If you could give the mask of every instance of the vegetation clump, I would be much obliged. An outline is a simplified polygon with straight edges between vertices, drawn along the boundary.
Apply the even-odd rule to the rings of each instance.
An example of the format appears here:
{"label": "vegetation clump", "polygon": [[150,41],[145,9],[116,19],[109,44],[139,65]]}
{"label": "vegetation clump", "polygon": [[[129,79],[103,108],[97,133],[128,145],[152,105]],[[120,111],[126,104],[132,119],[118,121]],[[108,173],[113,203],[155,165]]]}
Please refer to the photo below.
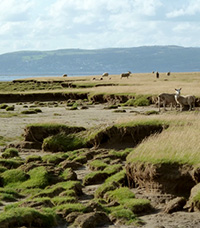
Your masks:
{"label": "vegetation clump", "polygon": [[28,175],[21,170],[19,169],[11,169],[6,171],[1,175],[3,179],[3,185],[5,186],[11,183],[17,183],[26,181],[28,179],[29,175]]}
{"label": "vegetation clump", "polygon": [[2,153],[2,157],[5,158],[10,158],[19,157],[19,153],[17,149],[15,148],[8,148]]}
{"label": "vegetation clump", "polygon": [[49,185],[50,177],[45,167],[41,166],[42,167],[37,167],[33,169],[31,169],[28,173],[28,174],[30,178],[26,181],[22,183],[19,187],[20,188],[25,189],[36,188],[40,188],[42,189]]}
{"label": "vegetation clump", "polygon": [[8,106],[4,109],[7,111],[14,111],[15,107],[13,104],[12,106]]}
{"label": "vegetation clump", "polygon": [[52,211],[49,210],[39,211],[35,209],[26,207],[20,207],[18,208],[12,208],[4,212],[0,213],[0,226],[5,228],[12,227],[24,226],[39,227],[53,227],[58,224],[57,223],[57,217],[55,213],[51,210]]}
{"label": "vegetation clump", "polygon": [[1,104],[0,107],[0,109],[5,109],[9,106],[6,104]]}
{"label": "vegetation clump", "polygon": [[78,149],[84,147],[84,139],[73,134],[67,135],[62,133],[52,136],[47,137],[49,138],[44,139],[43,143],[42,148],[44,151],[50,151],[55,152],[62,151],[64,152]]}
{"label": "vegetation clump", "polygon": [[37,108],[38,109],[31,109],[25,110],[20,113],[24,114],[36,114],[42,112],[42,110]]}

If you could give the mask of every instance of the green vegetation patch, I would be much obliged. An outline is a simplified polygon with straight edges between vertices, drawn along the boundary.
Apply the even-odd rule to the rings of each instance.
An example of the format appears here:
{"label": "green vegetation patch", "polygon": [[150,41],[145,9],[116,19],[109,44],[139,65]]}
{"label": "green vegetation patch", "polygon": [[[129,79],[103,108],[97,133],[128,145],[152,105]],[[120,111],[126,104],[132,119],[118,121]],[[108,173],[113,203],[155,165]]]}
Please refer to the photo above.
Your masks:
{"label": "green vegetation patch", "polygon": [[51,154],[45,155],[42,157],[42,161],[48,163],[52,163],[56,165],[60,163],[62,161],[68,158],[69,156],[68,154],[64,153],[58,153],[54,154]]}
{"label": "green vegetation patch", "polygon": [[15,148],[8,148],[2,153],[2,157],[4,158],[8,158],[19,157],[19,153],[17,149]]}
{"label": "green vegetation patch", "polygon": [[117,206],[119,207],[113,207],[109,209],[110,211],[110,215],[109,215],[112,220],[116,220],[120,221],[121,224],[129,225],[134,224],[140,226],[140,220],[138,218],[130,209],[124,208],[121,206]]}
{"label": "green vegetation patch", "polygon": [[43,110],[36,108],[38,109],[31,109],[25,110],[20,113],[24,114],[35,114],[43,112],[41,111]]}
{"label": "green vegetation patch", "polygon": [[143,96],[145,95],[140,95],[136,96],[133,100],[133,98],[130,99],[123,104],[121,105],[124,106],[149,106],[150,104],[150,100],[149,102],[148,97],[147,95]]}
{"label": "green vegetation patch", "polygon": [[14,158],[6,159],[2,159],[4,158],[0,159],[0,166],[3,166],[9,169],[12,169],[17,168],[23,164],[24,163],[23,160]]}
{"label": "green vegetation patch", "polygon": [[38,211],[32,208],[24,207],[18,208],[11,208],[11,209],[4,212],[0,213],[0,227],[16,227],[20,226],[37,227],[52,227],[56,225],[57,225],[57,217],[53,211],[48,210],[41,212],[43,211]]}
{"label": "green vegetation patch", "polygon": [[129,188],[125,187],[121,187],[111,191],[107,192],[105,195],[105,199],[110,202],[110,201],[114,201],[119,203],[119,204],[125,208],[130,210],[134,213],[138,214],[149,211],[152,208],[149,200],[145,199],[137,199],[136,200],[135,195]]}
{"label": "green vegetation patch", "polygon": [[77,198],[73,196],[57,196],[53,198],[52,197],[52,201],[56,206],[70,203],[77,203]]}
{"label": "green vegetation patch", "polygon": [[117,158],[124,160],[131,151],[132,153],[132,148],[126,148],[126,149],[121,151],[111,150],[109,151],[109,155],[112,155],[116,157]]}
{"label": "green vegetation patch", "polygon": [[37,197],[54,197],[59,195],[60,193],[65,192],[65,196],[66,194],[67,190],[68,191],[70,192],[69,196],[74,196],[74,194],[72,194],[72,190],[75,195],[81,195],[82,193],[82,186],[79,181],[66,181],[64,182],[60,182],[47,188],[43,190],[39,193],[34,196]]}
{"label": "green vegetation patch", "polygon": [[52,123],[38,123],[36,124],[31,124],[26,126],[25,130],[26,134],[25,135],[25,140],[27,141],[31,141],[35,142],[36,141],[43,142],[44,139],[48,137],[53,135],[54,136],[58,134],[62,135],[66,135],[78,132],[83,131],[86,129],[82,127],[65,126],[67,125]]}
{"label": "green vegetation patch", "polygon": [[0,188],[0,199],[1,201],[12,202],[18,200],[16,199],[22,196],[18,194],[15,190],[8,188]]}
{"label": "green vegetation patch", "polygon": [[79,136],[78,136],[74,134],[67,135],[62,133],[60,134],[56,134],[58,135],[51,136],[45,139],[44,140],[42,145],[42,149],[45,151],[49,151],[53,152],[64,151],[64,152],[78,149],[84,147],[85,143],[84,142],[85,140]]}
{"label": "green vegetation patch", "polygon": [[113,174],[120,172],[118,171],[122,170],[122,165],[120,164],[113,164],[115,165],[110,165],[106,167],[103,171],[106,173],[110,176],[111,175],[115,175]]}
{"label": "green vegetation patch", "polygon": [[105,196],[106,200],[111,201],[123,202],[124,199],[127,199],[125,200],[129,199],[129,200],[133,198],[135,198],[135,194],[132,192],[131,192],[129,188],[125,187],[123,187],[116,189],[117,190],[107,192]]}
{"label": "green vegetation patch", "polygon": [[42,167],[37,167],[33,169],[31,169],[28,173],[30,177],[27,181],[23,182],[19,187],[20,188],[45,188],[48,184],[49,186],[49,181],[50,177],[45,167],[41,166]]}
{"label": "green vegetation patch", "polygon": [[149,200],[145,199],[125,199],[119,202],[121,202],[121,203],[124,207],[129,209],[135,213],[138,214],[145,212],[151,211],[152,207]]}
{"label": "green vegetation patch", "polygon": [[19,169],[10,169],[12,170],[8,170],[2,173],[1,176],[3,178],[3,182],[4,186],[9,185],[7,184],[14,183],[23,182],[27,180],[29,176],[21,170]]}
{"label": "green vegetation patch", "polygon": [[96,160],[91,161],[89,164],[89,166],[91,170],[102,170],[108,166],[109,165],[101,160],[96,159]]}
{"label": "green vegetation patch", "polygon": [[25,160],[26,163],[39,161],[43,161],[42,160],[41,156],[37,155],[29,155],[31,156],[27,156]]}
{"label": "green vegetation patch", "polygon": [[57,214],[58,212],[64,214],[62,215],[66,216],[71,213],[74,212],[82,212],[84,213],[86,211],[87,207],[80,203],[69,203],[67,204],[59,205],[55,207]]}
{"label": "green vegetation patch", "polygon": [[119,187],[123,183],[124,183],[126,178],[126,174],[125,170],[123,170],[107,178],[103,184],[99,187],[97,189],[95,192],[95,198],[102,198],[106,192],[113,190]]}

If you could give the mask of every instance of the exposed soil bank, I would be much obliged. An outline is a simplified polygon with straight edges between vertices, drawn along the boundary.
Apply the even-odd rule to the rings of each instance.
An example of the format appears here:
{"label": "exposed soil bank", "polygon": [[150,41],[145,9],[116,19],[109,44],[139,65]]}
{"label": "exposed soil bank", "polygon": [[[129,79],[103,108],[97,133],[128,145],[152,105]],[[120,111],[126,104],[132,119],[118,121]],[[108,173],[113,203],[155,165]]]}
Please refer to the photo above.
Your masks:
{"label": "exposed soil bank", "polygon": [[100,94],[92,96],[91,97],[89,93],[80,93],[72,92],[68,93],[62,92],[47,92],[43,93],[20,93],[16,94],[14,93],[10,94],[6,94],[4,93],[0,94],[0,103],[7,103],[26,102],[45,101],[65,101],[70,99],[73,100],[77,100],[82,99],[82,100],[86,99],[91,100],[91,101],[100,103],[113,102],[123,103],[127,101],[128,99],[132,98],[132,96],[126,95],[108,95]]}
{"label": "exposed soil bank", "polygon": [[150,164],[139,162],[134,163],[128,163],[126,166],[127,175],[129,180],[129,183],[135,187],[139,187],[144,188],[148,192],[156,191],[167,194],[171,194],[177,196],[182,196],[189,197],[191,189],[193,188],[196,183],[193,177],[193,167],[189,165],[171,164]]}
{"label": "exposed soil bank", "polygon": [[[121,149],[130,148],[134,147],[145,138],[152,134],[159,133],[166,127],[161,124],[150,125],[148,123],[139,125],[135,126],[115,126],[109,127],[96,132],[98,133],[93,132],[94,136],[87,138],[88,134],[85,128],[79,127],[70,127],[58,126],[54,127],[53,125],[47,128],[44,124],[28,126],[25,129],[25,141],[28,141],[32,143],[38,143],[36,148],[43,148],[42,144],[44,139],[52,135],[64,134],[67,135],[78,132],[84,131],[82,137],[85,138],[85,147],[92,148],[90,147],[95,147],[95,148],[99,147],[117,149],[115,150]],[[53,147],[51,151],[51,144],[47,147],[50,152],[55,150],[55,144]],[[27,145],[27,143],[21,143],[22,147]],[[76,149],[78,148],[73,148]]]}
{"label": "exposed soil bank", "polygon": [[77,100],[80,99],[86,99],[88,98],[88,94],[86,93],[61,93],[63,92],[57,93],[50,92],[48,93],[41,93],[19,94],[0,94],[0,103],[10,103],[21,102],[25,102],[44,101],[65,101],[71,99]]}

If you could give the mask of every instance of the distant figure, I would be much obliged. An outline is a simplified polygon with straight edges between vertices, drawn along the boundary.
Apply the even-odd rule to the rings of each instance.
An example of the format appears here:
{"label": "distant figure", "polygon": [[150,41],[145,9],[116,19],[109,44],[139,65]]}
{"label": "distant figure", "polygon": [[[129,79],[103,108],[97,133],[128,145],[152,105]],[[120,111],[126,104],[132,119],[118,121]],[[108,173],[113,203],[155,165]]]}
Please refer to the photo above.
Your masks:
{"label": "distant figure", "polygon": [[63,74],[63,77],[67,77],[67,74]]}
{"label": "distant figure", "polygon": [[159,72],[156,72],[156,78],[159,78]]}
{"label": "distant figure", "polygon": [[102,74],[102,77],[108,77],[109,75],[110,74],[106,72]]}
{"label": "distant figure", "polygon": [[171,76],[169,75],[172,73],[168,72],[166,74],[167,76]]}
{"label": "distant figure", "polygon": [[131,72],[129,71],[126,73],[122,73],[120,76],[121,80],[124,76],[125,77],[128,79],[131,74]]}

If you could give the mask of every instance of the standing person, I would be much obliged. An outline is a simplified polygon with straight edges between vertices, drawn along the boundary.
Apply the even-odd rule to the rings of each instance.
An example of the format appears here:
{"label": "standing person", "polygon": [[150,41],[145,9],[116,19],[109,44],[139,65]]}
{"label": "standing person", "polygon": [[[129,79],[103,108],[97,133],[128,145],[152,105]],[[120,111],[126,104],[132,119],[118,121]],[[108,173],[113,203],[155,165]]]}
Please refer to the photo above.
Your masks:
{"label": "standing person", "polygon": [[159,72],[156,72],[156,78],[159,78]]}

